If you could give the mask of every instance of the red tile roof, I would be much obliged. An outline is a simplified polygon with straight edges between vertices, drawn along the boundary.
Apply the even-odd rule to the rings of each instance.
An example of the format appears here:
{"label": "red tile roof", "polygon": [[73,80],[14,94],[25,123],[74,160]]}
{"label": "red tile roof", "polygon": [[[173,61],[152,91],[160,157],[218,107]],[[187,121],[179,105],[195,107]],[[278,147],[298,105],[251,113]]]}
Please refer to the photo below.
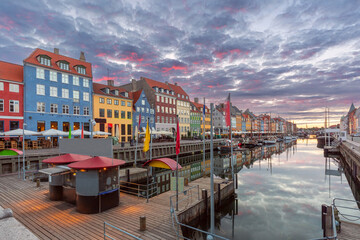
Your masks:
{"label": "red tile roof", "polygon": [[[190,99],[187,93],[183,90],[181,86],[176,85],[172,84],[169,83],[169,85],[173,91],[174,91],[177,98],[179,97],[176,95],[180,94],[181,95],[179,96],[184,95],[184,98],[181,98],[180,96],[180,100],[189,101],[190,101]],[[187,95],[187,100],[186,98]]]}
{"label": "red tile roof", "polygon": [[[24,60],[24,62],[40,66],[47,68],[51,68],[60,71],[67,72],[71,74],[81,75],[87,77],[92,78],[92,70],[91,63],[68,57],[41,49],[38,48],[33,51],[29,57]],[[51,58],[51,66],[44,65],[42,64],[35,58],[40,55],[45,55]],[[56,63],[57,62],[61,60],[65,60],[65,61],[69,62],[69,71],[60,68]],[[86,75],[80,74],[76,71],[75,66],[78,66],[76,65],[81,65],[85,67],[86,69]]]}
{"label": "red tile roof", "polygon": [[68,165],[68,167],[75,169],[97,169],[114,167],[122,165],[126,163],[124,160],[121,160],[104,157],[94,157],[89,159],[73,163]]}
{"label": "red tile roof", "polygon": [[132,93],[133,103],[134,104],[137,102],[141,95],[142,90],[137,91]]}
{"label": "red tile roof", "polygon": [[[108,85],[96,83],[93,83],[93,92],[96,94],[108,96],[122,98],[128,99],[132,99],[132,93],[130,92],[128,92],[129,96],[128,94],[129,97],[126,97],[120,94],[122,92],[126,92],[128,91],[122,88]],[[109,94],[106,93],[101,90],[101,89],[105,89],[103,88],[109,88]],[[116,95],[111,92],[113,90],[117,90],[119,91],[119,95]]]}
{"label": "red tile roof", "polygon": [[[204,105],[200,103],[192,102],[201,112],[203,111],[203,107]],[[210,109],[205,105],[205,107],[208,111]]]}
{"label": "red tile roof", "polygon": [[[150,79],[149,78],[141,77],[140,80],[145,80],[148,85],[152,88],[154,87],[163,88],[163,89],[171,91],[172,89],[165,83]],[[164,94],[170,95],[173,96],[173,95],[169,93],[170,94],[168,94],[165,92],[161,93]]]}
{"label": "red tile roof", "polygon": [[23,66],[15,64],[2,61],[0,61],[0,79],[3,80],[7,80],[19,82],[23,82]]}
{"label": "red tile roof", "polygon": [[200,111],[196,105],[195,104],[195,103],[190,101],[190,103],[194,105],[195,106],[195,110],[194,111],[192,107],[191,110],[191,112],[195,112],[202,113],[202,111]]}

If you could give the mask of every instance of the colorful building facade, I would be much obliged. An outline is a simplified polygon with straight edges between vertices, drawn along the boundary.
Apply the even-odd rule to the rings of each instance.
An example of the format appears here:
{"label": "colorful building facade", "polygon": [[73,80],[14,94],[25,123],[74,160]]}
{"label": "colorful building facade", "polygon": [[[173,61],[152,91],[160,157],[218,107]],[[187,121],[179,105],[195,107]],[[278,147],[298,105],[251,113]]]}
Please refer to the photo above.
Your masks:
{"label": "colorful building facade", "polygon": [[139,125],[139,118],[140,120],[140,127],[137,131],[144,132],[146,131],[147,123],[149,120],[149,126],[151,130],[155,129],[155,112],[153,108],[151,106],[143,90],[142,90],[137,91],[132,93],[133,99],[134,112],[133,113],[133,131],[135,135],[136,133],[136,129]]}

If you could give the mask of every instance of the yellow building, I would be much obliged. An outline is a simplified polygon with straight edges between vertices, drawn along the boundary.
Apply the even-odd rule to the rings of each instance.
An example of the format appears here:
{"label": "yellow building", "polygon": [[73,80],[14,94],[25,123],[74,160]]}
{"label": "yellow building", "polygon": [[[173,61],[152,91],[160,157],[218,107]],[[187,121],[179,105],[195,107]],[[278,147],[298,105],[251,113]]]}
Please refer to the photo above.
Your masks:
{"label": "yellow building", "polygon": [[246,132],[250,132],[249,133],[252,131],[251,120],[249,115],[247,114],[243,114],[244,119],[245,117],[246,128]]}
{"label": "yellow building", "polygon": [[116,130],[118,127],[119,133],[119,142],[129,142],[132,137],[132,106],[133,104],[128,92],[124,89],[113,86],[113,81],[108,81],[108,85],[93,83],[93,117],[96,123],[92,131],[102,131],[107,132],[111,134],[110,136],[116,136]]}
{"label": "yellow building", "polygon": [[175,93],[175,95],[177,98],[176,105],[177,109],[177,113],[179,120],[179,125],[181,136],[187,136],[190,131],[190,99],[188,95],[181,87],[176,84],[178,83],[172,84],[168,83],[168,84]]}
{"label": "yellow building", "polygon": [[[204,104],[199,103],[199,99],[197,98],[195,98],[193,103],[201,113],[201,133],[203,133],[204,124],[203,121],[203,110]],[[205,104],[205,132],[206,132],[210,131],[211,126],[210,123],[211,117],[210,119],[211,112],[210,114],[210,110]]]}
{"label": "yellow building", "polygon": [[242,114],[238,113],[240,114],[236,114],[236,127],[237,131],[242,131]]}

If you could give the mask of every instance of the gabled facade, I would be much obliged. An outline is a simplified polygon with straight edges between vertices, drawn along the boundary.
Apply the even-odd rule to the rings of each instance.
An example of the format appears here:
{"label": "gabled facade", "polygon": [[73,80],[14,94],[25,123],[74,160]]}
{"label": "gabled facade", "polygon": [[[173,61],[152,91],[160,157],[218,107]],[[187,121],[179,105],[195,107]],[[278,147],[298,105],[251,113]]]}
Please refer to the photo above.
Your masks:
{"label": "gabled facade", "polygon": [[140,131],[146,131],[147,123],[148,119],[149,121],[149,125],[150,129],[155,129],[155,113],[154,109],[152,109],[150,104],[146,97],[146,96],[143,90],[142,90],[137,91],[132,93],[133,99],[133,110],[134,108],[133,117],[133,133],[136,134],[136,128],[137,126],[138,128],[140,115],[141,115],[140,126],[141,127],[137,130]]}
{"label": "gabled facade", "polygon": [[166,82],[166,83],[175,93],[176,98],[177,96],[177,113],[179,120],[179,126],[181,134],[181,136],[187,136],[190,131],[190,99],[188,95],[181,87],[176,84],[178,83],[172,84]]}
{"label": "gabled facade", "polygon": [[355,117],[356,107],[355,109],[353,102],[349,110],[348,115],[348,133],[350,134],[354,134],[356,131],[356,121]]}
{"label": "gabled facade", "polygon": [[97,83],[93,83],[93,113],[94,119],[96,123],[94,127],[94,131],[103,131],[107,132],[111,134],[111,136],[116,136],[116,130],[118,126],[119,132],[119,142],[128,142],[131,140],[133,132],[132,125],[132,119],[133,101],[130,94],[124,89],[117,87],[115,87],[112,80],[109,80],[107,85]]}
{"label": "gabled facade", "polygon": [[195,106],[193,102],[190,102],[190,128],[191,136],[199,136],[201,133],[201,111]]}
{"label": "gabled facade", "polygon": [[18,65],[6,62],[0,61],[0,132],[3,132],[20,128],[23,129],[23,66]]}
{"label": "gabled facade", "polygon": [[84,54],[81,51],[80,59],[76,59],[60,55],[58,49],[54,49],[54,53],[40,49],[36,49],[29,57],[24,60],[24,120],[27,125],[25,129],[39,132],[48,129],[56,129],[66,131],[80,129],[83,124],[84,130],[91,131],[92,107],[92,70],[91,63],[86,62]]}
{"label": "gabled facade", "polygon": [[213,121],[213,125],[216,133],[227,133],[228,131],[228,127],[226,126],[225,115],[223,108],[220,106],[216,106],[214,112]]}
{"label": "gabled facade", "polygon": [[[205,132],[210,131],[210,114],[210,110],[205,104]],[[194,98],[194,100],[193,104],[197,107],[200,112],[201,110],[201,122],[202,127],[201,129],[203,133],[203,123],[204,121],[203,116],[203,112],[204,104],[199,103],[199,99],[198,98]]]}

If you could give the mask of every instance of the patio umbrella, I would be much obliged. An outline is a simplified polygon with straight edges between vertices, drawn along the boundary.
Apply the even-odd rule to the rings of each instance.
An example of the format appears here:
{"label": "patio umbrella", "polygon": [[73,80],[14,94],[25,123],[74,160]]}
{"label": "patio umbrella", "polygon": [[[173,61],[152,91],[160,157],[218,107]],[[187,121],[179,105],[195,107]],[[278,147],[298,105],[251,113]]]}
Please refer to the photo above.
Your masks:
{"label": "patio umbrella", "polygon": [[41,132],[40,133],[44,136],[66,136],[69,134],[66,132],[54,129],[49,129]]}
{"label": "patio umbrella", "polygon": [[7,156],[22,155],[23,153],[23,152],[19,150],[15,149],[10,148],[12,149],[7,149],[0,151],[0,156]]}
{"label": "patio umbrella", "polygon": [[[75,130],[71,132],[71,135],[74,136],[81,136],[81,129],[77,129],[79,130]],[[84,129],[83,134],[86,135],[90,135],[92,134],[88,131],[85,131]]]}
{"label": "patio umbrella", "polygon": [[115,135],[119,140],[120,138],[119,126],[117,123],[115,130]]}
{"label": "patio umbrella", "polygon": [[93,135],[111,135],[111,134],[106,132],[100,131],[95,131],[94,130]]}
{"label": "patio umbrella", "polygon": [[30,131],[30,130],[17,129],[15,130],[8,131],[3,133],[3,135],[8,136],[23,136],[23,133],[24,131],[24,135],[29,135],[27,136],[34,135],[41,135],[41,133],[39,132]]}

